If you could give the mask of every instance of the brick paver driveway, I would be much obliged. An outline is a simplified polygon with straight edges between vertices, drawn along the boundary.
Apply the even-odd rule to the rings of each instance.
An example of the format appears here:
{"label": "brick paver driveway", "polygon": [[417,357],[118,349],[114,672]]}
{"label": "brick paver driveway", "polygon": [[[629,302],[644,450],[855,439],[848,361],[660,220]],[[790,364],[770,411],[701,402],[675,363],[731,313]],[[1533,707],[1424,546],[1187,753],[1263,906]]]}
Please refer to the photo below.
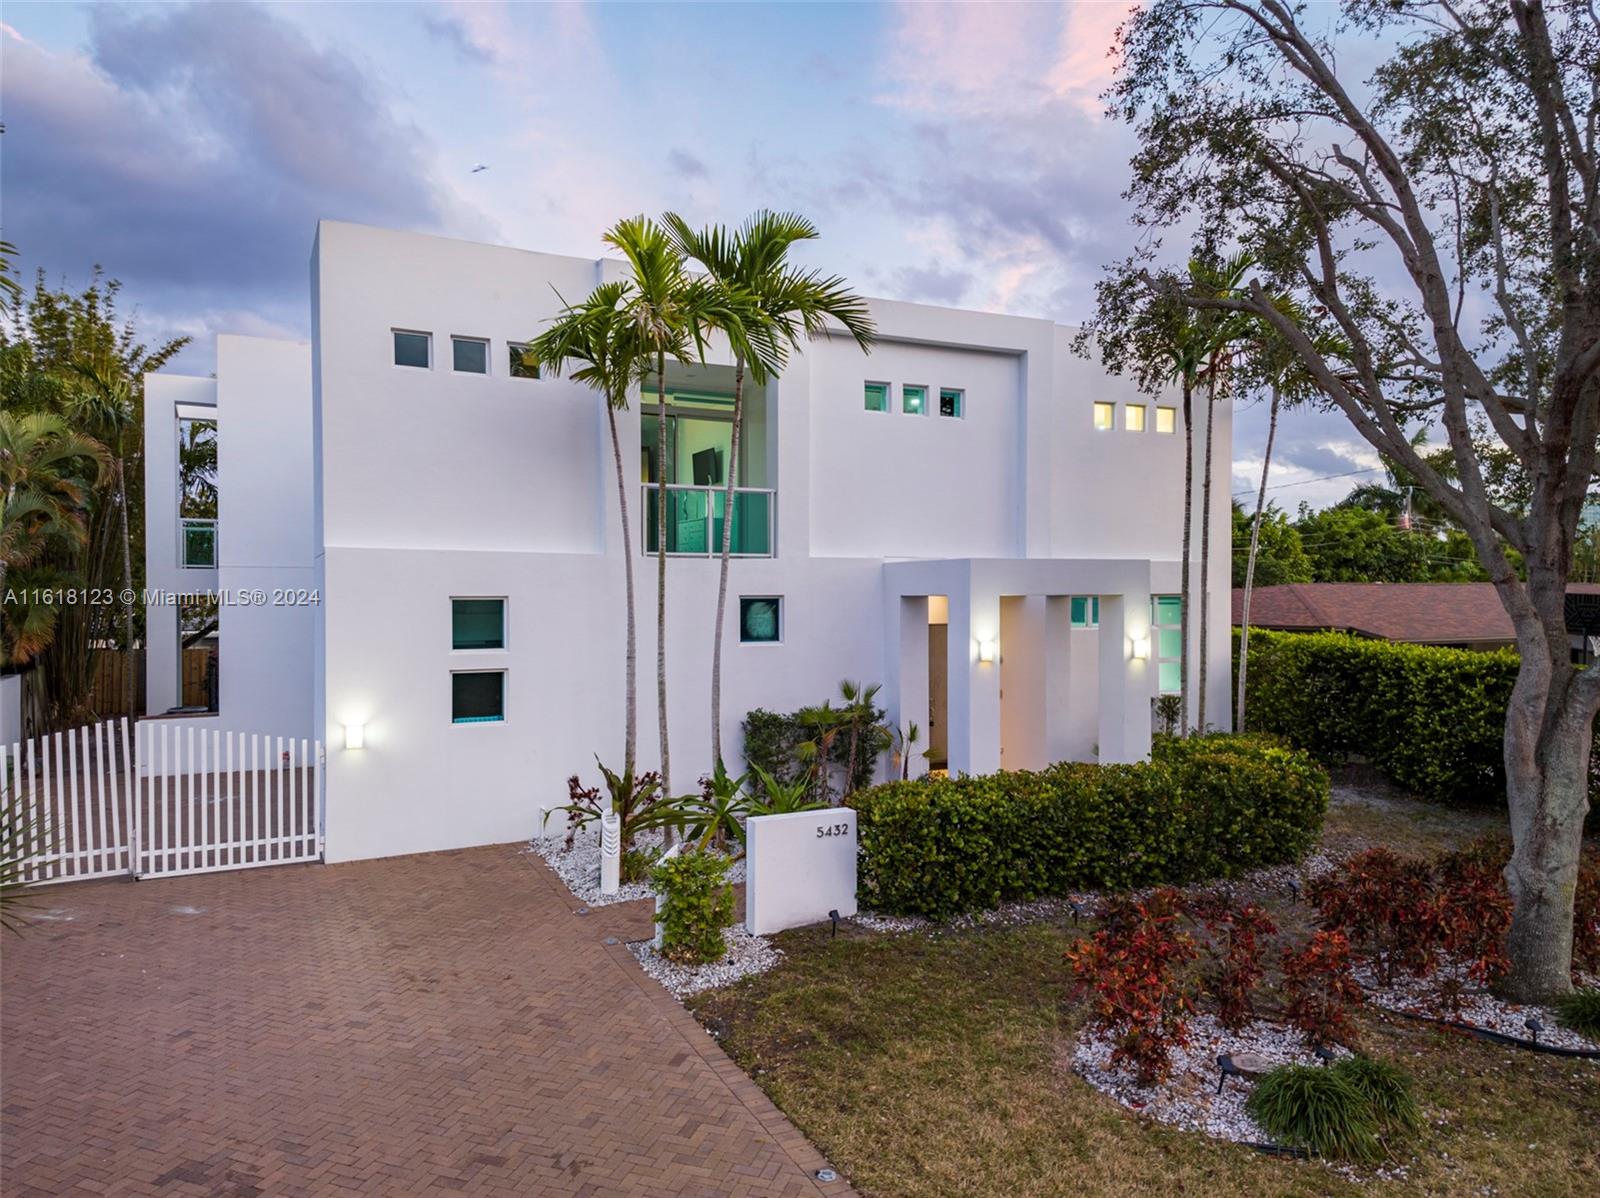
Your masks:
{"label": "brick paver driveway", "polygon": [[0,1187],[9,1198],[37,1194],[284,1195],[466,1193],[537,1195],[841,1195],[849,1188],[811,1180],[822,1159],[699,1027],[606,938],[637,939],[650,927],[641,903],[577,916],[578,905],[536,858],[507,846],[337,866],[303,866],[148,881],[86,883],[41,892],[42,920],[32,934],[0,945]]}

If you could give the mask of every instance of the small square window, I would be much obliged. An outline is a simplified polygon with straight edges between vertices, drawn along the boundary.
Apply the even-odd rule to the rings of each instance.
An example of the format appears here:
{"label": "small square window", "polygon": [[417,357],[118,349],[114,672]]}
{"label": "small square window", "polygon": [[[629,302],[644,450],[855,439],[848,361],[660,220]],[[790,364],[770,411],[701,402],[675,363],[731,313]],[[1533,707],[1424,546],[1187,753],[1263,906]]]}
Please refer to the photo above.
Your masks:
{"label": "small square window", "polygon": [[782,602],[781,597],[741,597],[739,601],[740,609],[740,642],[748,644],[779,643],[782,636],[781,618]]}
{"label": "small square window", "polygon": [[472,671],[452,673],[452,722],[456,724],[502,722],[505,718],[505,671]]}
{"label": "small square window", "polygon": [[890,384],[878,382],[867,382],[864,387],[864,402],[865,410],[876,412],[886,412],[890,411],[889,402]]}
{"label": "small square window", "polygon": [[1155,431],[1159,434],[1172,434],[1176,432],[1177,409],[1169,406],[1157,406],[1155,413]]}
{"label": "small square window", "polygon": [[530,348],[526,343],[508,343],[508,375],[514,378],[541,378],[538,364],[525,359],[525,354]]}
{"label": "small square window", "polygon": [[1075,628],[1097,628],[1099,621],[1099,603],[1098,596],[1072,596],[1071,601],[1071,626]]}
{"label": "small square window", "polygon": [[918,385],[902,385],[902,409],[905,414],[924,415],[927,411],[927,387]]}
{"label": "small square window", "polygon": [[1152,598],[1152,623],[1158,626],[1180,626],[1182,617],[1182,595],[1159,595]]}
{"label": "small square window", "polygon": [[941,388],[939,392],[939,415],[943,417],[952,417],[959,418],[964,415],[964,391],[960,389],[946,388]]}
{"label": "small square window", "polygon": [[396,366],[400,366],[427,369],[431,366],[431,335],[426,333],[393,330],[393,361]]}
{"label": "small square window", "polygon": [[462,373],[488,374],[488,355],[489,343],[485,340],[461,337],[452,337],[453,363],[454,371]]}
{"label": "small square window", "polygon": [[1146,425],[1146,409],[1144,405],[1136,404],[1127,404],[1124,410],[1125,430],[1133,432],[1144,432]]}
{"label": "small square window", "polygon": [[1099,431],[1107,431],[1115,428],[1115,404],[1107,402],[1095,402],[1093,406],[1093,414],[1094,428]]}
{"label": "small square window", "polygon": [[505,600],[498,598],[452,598],[452,650],[504,649],[505,645]]}

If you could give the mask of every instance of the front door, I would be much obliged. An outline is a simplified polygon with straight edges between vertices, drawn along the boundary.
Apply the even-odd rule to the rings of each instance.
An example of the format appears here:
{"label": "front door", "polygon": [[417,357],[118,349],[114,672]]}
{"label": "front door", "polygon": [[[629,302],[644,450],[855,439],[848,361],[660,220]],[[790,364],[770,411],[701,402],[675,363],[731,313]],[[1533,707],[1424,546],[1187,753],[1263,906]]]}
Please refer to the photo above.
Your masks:
{"label": "front door", "polygon": [[929,624],[928,633],[929,722],[928,736],[929,768],[942,770],[948,767],[947,715],[948,703],[948,624]]}

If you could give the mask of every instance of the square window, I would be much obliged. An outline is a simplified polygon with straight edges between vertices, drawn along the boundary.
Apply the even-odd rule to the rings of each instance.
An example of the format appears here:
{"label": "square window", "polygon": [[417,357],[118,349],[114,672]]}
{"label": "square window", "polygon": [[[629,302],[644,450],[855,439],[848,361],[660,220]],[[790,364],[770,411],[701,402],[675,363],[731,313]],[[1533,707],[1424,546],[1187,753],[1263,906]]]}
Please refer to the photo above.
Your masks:
{"label": "square window", "polygon": [[902,385],[902,407],[903,413],[921,415],[927,412],[927,387],[918,385]]}
{"label": "square window", "polygon": [[505,649],[505,600],[500,598],[452,598],[452,650]]}
{"label": "square window", "polygon": [[1099,620],[1099,603],[1098,596],[1072,596],[1071,601],[1071,626],[1075,628],[1097,628]]}
{"label": "square window", "polygon": [[473,671],[469,672],[456,672],[451,675],[452,691],[452,724],[502,722],[505,717],[505,671]]}
{"label": "square window", "polygon": [[1124,410],[1125,430],[1135,432],[1144,432],[1146,425],[1146,409],[1144,405],[1136,404],[1127,404]]}
{"label": "square window", "polygon": [[1099,431],[1108,431],[1115,428],[1115,404],[1106,402],[1095,402],[1093,406],[1093,414],[1094,428]]}
{"label": "square window", "polygon": [[960,389],[941,388],[939,392],[939,416],[944,417],[952,417],[959,418],[964,415],[964,391]]}
{"label": "square window", "polygon": [[488,374],[488,355],[489,343],[485,340],[452,336],[453,364],[454,371],[463,373]]}
{"label": "square window", "polygon": [[427,369],[431,366],[431,334],[424,333],[393,330],[393,361],[396,366],[400,366]]}
{"label": "square window", "polygon": [[1177,661],[1165,661],[1158,664],[1158,681],[1159,689],[1162,694],[1168,694],[1181,693],[1181,685],[1180,666]]}
{"label": "square window", "polygon": [[782,597],[741,597],[739,601],[740,619],[740,641],[747,644],[780,643],[782,634],[781,619]]}
{"label": "square window", "polygon": [[1169,406],[1157,406],[1155,417],[1155,431],[1159,434],[1171,434],[1176,432],[1177,409]]}
{"label": "square window", "polygon": [[1152,623],[1159,626],[1180,626],[1182,617],[1182,595],[1159,595],[1152,598]]}
{"label": "square window", "polygon": [[864,402],[865,410],[876,412],[886,412],[890,411],[889,402],[890,384],[880,382],[867,382],[864,386]]}
{"label": "square window", "polygon": [[540,378],[540,370],[537,364],[526,361],[523,354],[530,348],[526,343],[508,343],[508,373],[511,378]]}

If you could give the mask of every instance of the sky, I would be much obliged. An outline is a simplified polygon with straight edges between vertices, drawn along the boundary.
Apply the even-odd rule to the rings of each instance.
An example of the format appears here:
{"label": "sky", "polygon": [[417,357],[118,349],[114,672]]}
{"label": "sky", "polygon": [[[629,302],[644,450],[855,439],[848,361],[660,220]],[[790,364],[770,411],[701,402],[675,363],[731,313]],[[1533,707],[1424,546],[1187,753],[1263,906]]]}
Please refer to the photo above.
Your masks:
{"label": "sky", "polygon": [[[844,276],[865,294],[1079,322],[1089,316],[1102,267],[1126,256],[1136,239],[1123,198],[1133,134],[1104,116],[1097,97],[1111,78],[1110,44],[1127,2],[1048,4],[627,4],[387,3],[37,5],[9,0],[0,12],[0,230],[51,283],[81,287],[96,264],[118,280],[147,340],[183,333],[195,339],[169,369],[208,374],[217,332],[308,337],[308,258],[317,219],[348,220],[598,258],[601,232],[620,216],[674,209],[693,222],[735,222],[761,206],[806,213],[823,232],[798,258]],[[1336,413],[1289,413],[1281,422],[1268,494],[1286,508],[1327,505],[1373,475],[1378,458]],[[1253,504],[1266,432],[1265,405],[1242,401],[1235,422],[1233,490]]]}

